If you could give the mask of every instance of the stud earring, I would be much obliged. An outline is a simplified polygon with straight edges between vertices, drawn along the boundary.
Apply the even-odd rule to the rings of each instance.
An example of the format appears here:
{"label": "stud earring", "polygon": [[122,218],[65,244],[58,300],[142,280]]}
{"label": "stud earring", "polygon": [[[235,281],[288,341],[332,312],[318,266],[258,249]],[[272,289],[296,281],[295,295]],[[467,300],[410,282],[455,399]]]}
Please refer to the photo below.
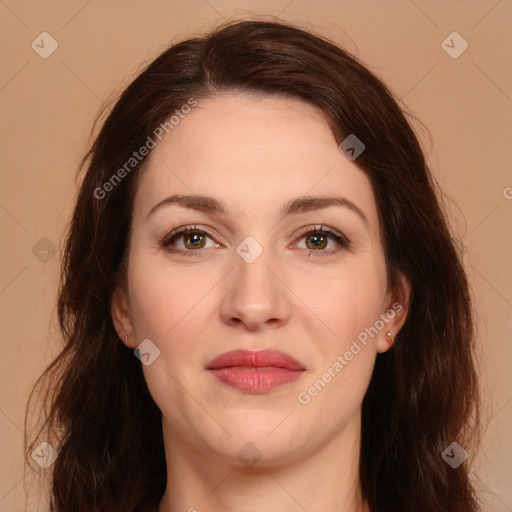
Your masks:
{"label": "stud earring", "polygon": [[387,332],[385,335],[385,337],[386,341],[390,344],[393,344],[394,338],[393,334],[391,332]]}

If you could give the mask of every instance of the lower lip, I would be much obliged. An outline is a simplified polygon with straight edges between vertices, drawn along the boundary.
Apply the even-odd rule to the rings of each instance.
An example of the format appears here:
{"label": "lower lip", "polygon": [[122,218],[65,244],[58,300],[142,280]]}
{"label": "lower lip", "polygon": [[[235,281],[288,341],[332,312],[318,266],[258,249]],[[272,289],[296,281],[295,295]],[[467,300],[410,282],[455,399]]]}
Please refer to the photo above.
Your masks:
{"label": "lower lip", "polygon": [[249,368],[243,369],[231,367],[209,370],[215,377],[223,383],[238,390],[249,393],[256,394],[268,392],[284,384],[292,382],[298,379],[302,374],[304,370],[291,370],[283,368],[274,367],[266,368]]}

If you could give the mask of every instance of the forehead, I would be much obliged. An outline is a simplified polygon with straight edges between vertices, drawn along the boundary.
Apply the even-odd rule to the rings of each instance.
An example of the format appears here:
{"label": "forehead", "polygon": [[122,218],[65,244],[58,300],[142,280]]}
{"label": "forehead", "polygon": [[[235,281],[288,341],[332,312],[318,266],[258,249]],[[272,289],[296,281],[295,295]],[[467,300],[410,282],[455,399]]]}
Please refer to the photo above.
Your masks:
{"label": "forehead", "polygon": [[196,194],[212,196],[225,202],[229,213],[236,215],[249,211],[256,213],[278,209],[289,200],[303,195],[343,195],[361,207],[371,224],[377,224],[377,211],[370,181],[364,172],[344,157],[322,112],[310,104],[297,99],[278,97],[223,94],[202,100],[169,131],[152,151],[144,163],[135,198],[135,215],[142,214],[169,194]]}

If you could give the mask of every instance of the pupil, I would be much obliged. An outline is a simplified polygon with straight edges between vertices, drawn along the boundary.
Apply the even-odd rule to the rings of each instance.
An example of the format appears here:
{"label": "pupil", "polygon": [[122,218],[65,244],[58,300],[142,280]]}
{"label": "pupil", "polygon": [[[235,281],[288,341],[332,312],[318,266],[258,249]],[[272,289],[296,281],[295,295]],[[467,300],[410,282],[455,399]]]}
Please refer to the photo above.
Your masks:
{"label": "pupil", "polygon": [[195,245],[201,242],[200,237],[201,239],[202,235],[196,233],[196,234],[189,235],[188,239],[190,244]]}
{"label": "pupil", "polygon": [[320,247],[321,245],[322,249],[324,245],[323,243],[325,240],[325,236],[323,235],[313,235],[309,237],[309,240],[314,240],[313,245],[316,248]]}

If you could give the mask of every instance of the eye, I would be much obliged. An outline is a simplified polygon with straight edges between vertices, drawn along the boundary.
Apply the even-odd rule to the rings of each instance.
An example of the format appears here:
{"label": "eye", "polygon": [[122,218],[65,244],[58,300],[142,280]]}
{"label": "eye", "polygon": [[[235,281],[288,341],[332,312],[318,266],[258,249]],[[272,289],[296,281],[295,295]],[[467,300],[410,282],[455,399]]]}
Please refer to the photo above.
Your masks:
{"label": "eye", "polygon": [[[164,237],[160,242],[160,246],[167,249],[171,252],[180,253],[192,256],[197,255],[200,249],[205,248],[206,240],[207,238],[212,239],[207,232],[195,226],[188,226],[172,232]],[[180,240],[184,242],[182,247],[176,247],[175,242]],[[213,247],[218,247],[221,245],[215,242]]]}
{"label": "eye", "polygon": [[337,252],[341,249],[337,248],[326,251],[324,250],[327,246],[329,241],[333,241],[343,248],[350,248],[350,243],[346,237],[340,233],[330,228],[322,226],[312,226],[305,228],[300,232],[301,240],[305,238],[306,244],[306,250],[309,250],[309,257],[314,252],[319,253],[314,256],[327,256]]}
{"label": "eye", "polygon": [[[174,231],[167,235],[160,241],[160,246],[174,253],[180,253],[189,256],[193,256],[198,255],[200,251],[206,247],[206,239],[213,240],[208,232],[195,226],[187,226]],[[314,256],[328,256],[339,251],[339,247],[325,251],[329,241],[334,241],[339,246],[343,248],[350,248],[350,243],[346,237],[340,233],[330,228],[322,226],[310,226],[303,229],[299,234],[300,240],[305,239],[306,245],[305,250],[309,250],[309,257],[313,253],[318,253]],[[183,241],[183,246],[179,247],[178,241]],[[215,241],[213,247],[221,247]]]}

